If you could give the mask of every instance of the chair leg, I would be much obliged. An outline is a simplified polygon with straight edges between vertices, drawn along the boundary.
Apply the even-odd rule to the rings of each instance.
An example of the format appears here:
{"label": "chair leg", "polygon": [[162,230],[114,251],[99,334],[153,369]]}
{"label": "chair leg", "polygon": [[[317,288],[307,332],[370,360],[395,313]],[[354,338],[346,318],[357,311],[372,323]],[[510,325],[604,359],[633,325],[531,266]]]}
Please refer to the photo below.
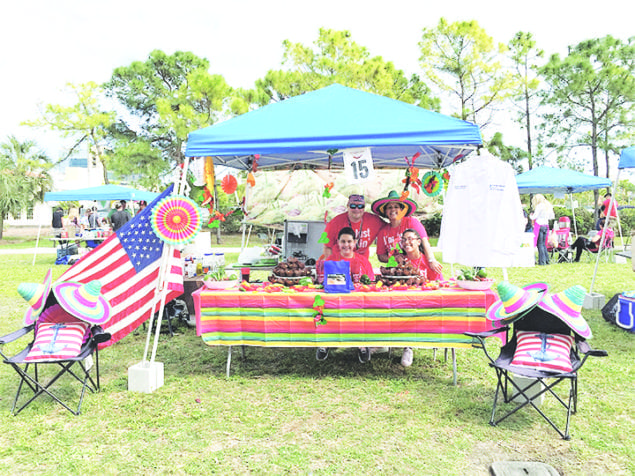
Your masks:
{"label": "chair leg", "polygon": [[[49,382],[45,384],[41,383],[37,377],[32,377],[22,369],[18,369],[21,379],[11,411],[14,416],[18,414],[32,402],[41,395],[46,394],[70,412],[76,416],[80,414],[82,402],[87,388],[92,392],[95,390],[90,386],[96,387],[95,383],[90,375],[90,370],[85,367],[81,361],[68,361],[63,363],[59,362],[61,369]],[[82,387],[77,408],[75,411],[49,390],[65,373],[69,373],[73,377],[81,383]],[[30,388],[35,388],[34,393],[26,402],[16,409],[19,398],[25,381]],[[76,362],[82,370],[84,378],[80,378],[71,368]]]}

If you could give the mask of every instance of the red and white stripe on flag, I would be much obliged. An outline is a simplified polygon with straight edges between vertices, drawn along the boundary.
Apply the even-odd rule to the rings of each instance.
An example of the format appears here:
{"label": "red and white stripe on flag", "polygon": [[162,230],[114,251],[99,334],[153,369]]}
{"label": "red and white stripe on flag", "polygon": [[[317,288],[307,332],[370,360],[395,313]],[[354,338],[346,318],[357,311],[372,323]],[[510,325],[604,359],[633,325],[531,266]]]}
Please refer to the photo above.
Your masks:
{"label": "red and white stripe on flag", "polygon": [[[162,260],[163,244],[151,230],[150,219],[152,206],[171,191],[170,187],[141,213],[134,217],[123,227],[66,271],[56,282],[69,281],[87,283],[93,280],[99,280],[102,286],[101,293],[112,307],[112,318],[101,327],[113,336],[108,342],[99,345],[101,349],[115,343],[137,328],[150,317],[156,301],[160,298],[160,292],[157,288]],[[168,260],[164,285],[167,290],[166,303],[183,293],[183,272],[179,250],[173,250]]]}

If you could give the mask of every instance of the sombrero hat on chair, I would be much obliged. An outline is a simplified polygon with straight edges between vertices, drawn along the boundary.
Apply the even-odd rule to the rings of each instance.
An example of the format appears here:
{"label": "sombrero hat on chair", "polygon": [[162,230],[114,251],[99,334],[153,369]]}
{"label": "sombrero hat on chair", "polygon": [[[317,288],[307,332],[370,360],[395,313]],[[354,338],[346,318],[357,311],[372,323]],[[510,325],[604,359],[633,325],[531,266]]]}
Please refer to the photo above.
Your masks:
{"label": "sombrero hat on chair", "polygon": [[542,301],[548,288],[547,283],[532,283],[522,288],[505,281],[498,283],[497,290],[500,299],[490,306],[487,312],[487,319],[494,321],[503,321],[506,323],[510,323],[532,309]]}
{"label": "sombrero hat on chair", "polygon": [[582,316],[581,311],[586,291],[581,285],[576,285],[565,290],[555,294],[547,295],[538,306],[545,311],[559,318],[581,337],[588,339],[592,337],[592,332],[586,321]]}
{"label": "sombrero hat on chair", "polygon": [[415,202],[406,198],[402,199],[396,191],[393,190],[389,192],[387,197],[378,199],[372,203],[371,208],[374,213],[384,218],[387,218],[385,211],[386,205],[389,203],[394,203],[394,202],[402,204],[405,208],[405,216],[410,216],[416,211],[417,207]]}
{"label": "sombrero hat on chair", "polygon": [[53,287],[53,291],[58,302],[65,311],[78,318],[87,322],[95,324],[103,324],[109,320],[112,312],[110,304],[106,300],[101,293],[101,284],[97,279],[86,284],[75,282],[63,282],[58,284]]}
{"label": "sombrero hat on chair", "polygon": [[45,276],[43,284],[33,283],[21,283],[18,287],[18,293],[28,302],[30,306],[25,313],[24,320],[25,325],[29,325],[36,320],[44,308],[47,299],[51,289],[52,281],[52,271],[50,268]]}

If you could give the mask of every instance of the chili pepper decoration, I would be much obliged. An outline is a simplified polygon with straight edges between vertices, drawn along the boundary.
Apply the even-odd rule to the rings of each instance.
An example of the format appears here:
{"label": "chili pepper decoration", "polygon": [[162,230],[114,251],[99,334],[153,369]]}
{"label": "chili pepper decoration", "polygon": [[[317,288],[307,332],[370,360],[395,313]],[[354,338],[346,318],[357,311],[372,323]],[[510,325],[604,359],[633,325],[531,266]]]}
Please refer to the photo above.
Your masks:
{"label": "chili pepper decoration", "polygon": [[314,300],[313,307],[314,312],[313,315],[313,319],[316,327],[320,325],[324,325],[328,323],[327,322],[323,315],[324,311],[325,302],[321,296],[317,295]]}

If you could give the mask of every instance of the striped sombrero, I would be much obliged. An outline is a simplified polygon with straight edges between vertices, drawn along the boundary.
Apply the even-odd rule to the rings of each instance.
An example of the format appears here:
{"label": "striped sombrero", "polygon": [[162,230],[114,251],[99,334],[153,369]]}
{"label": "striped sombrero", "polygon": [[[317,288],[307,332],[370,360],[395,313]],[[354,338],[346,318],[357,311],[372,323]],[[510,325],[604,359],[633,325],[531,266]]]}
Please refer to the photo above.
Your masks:
{"label": "striped sombrero", "polygon": [[588,339],[592,337],[592,333],[588,324],[581,314],[581,310],[586,292],[585,288],[579,285],[575,285],[565,290],[555,294],[548,295],[540,302],[539,307],[549,313],[557,317],[567,324],[573,331],[583,338]]}
{"label": "striped sombrero", "polygon": [[509,323],[517,319],[536,306],[543,298],[548,288],[548,284],[540,282],[530,284],[522,288],[505,281],[498,284],[497,289],[500,299],[493,304],[487,311],[487,319],[494,321],[505,321],[505,323]]}
{"label": "striped sombrero", "polygon": [[52,271],[50,268],[45,276],[43,284],[33,283],[21,283],[18,287],[18,293],[27,301],[30,306],[25,313],[24,322],[27,326],[36,321],[37,317],[41,314],[51,289],[52,281]]}
{"label": "striped sombrero", "polygon": [[97,279],[86,284],[75,282],[63,282],[58,284],[53,287],[54,294],[62,308],[72,315],[84,321],[95,324],[102,324],[108,321],[111,316],[111,306],[101,294],[101,284]]}

